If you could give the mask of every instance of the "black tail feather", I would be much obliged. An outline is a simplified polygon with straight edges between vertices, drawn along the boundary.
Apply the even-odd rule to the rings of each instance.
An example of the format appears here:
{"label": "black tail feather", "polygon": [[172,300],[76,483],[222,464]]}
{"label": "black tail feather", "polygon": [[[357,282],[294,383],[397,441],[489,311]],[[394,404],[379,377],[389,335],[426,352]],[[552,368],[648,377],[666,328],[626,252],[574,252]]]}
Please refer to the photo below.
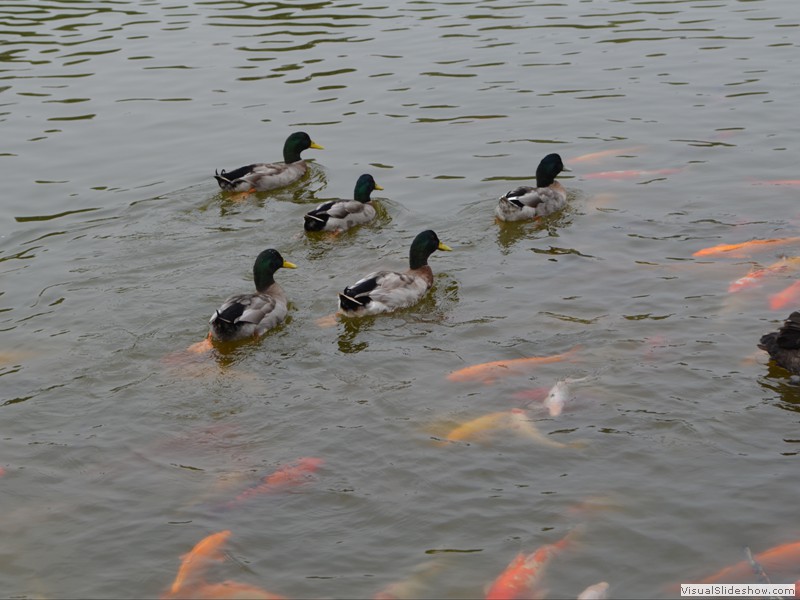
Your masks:
{"label": "black tail feather", "polygon": [[329,217],[328,213],[322,213],[318,216],[313,213],[304,214],[304,229],[307,231],[322,231]]}
{"label": "black tail feather", "polygon": [[339,297],[340,307],[344,310],[355,311],[365,306],[369,301],[369,297],[365,297],[361,299],[354,298],[344,293],[339,293]]}

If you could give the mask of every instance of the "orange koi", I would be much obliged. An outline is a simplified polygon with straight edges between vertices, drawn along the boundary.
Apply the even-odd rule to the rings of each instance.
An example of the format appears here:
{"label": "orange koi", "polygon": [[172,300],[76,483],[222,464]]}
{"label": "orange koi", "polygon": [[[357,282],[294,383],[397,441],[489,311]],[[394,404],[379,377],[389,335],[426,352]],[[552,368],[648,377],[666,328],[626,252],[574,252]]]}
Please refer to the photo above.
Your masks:
{"label": "orange koi", "polygon": [[773,310],[777,310],[782,309],[789,305],[797,302],[800,297],[800,281],[796,281],[785,289],[770,296],[769,301],[770,308]]}
{"label": "orange koi", "polygon": [[284,596],[274,594],[264,589],[249,585],[227,580],[220,583],[212,583],[202,584],[192,588],[185,592],[181,593],[180,598],[188,600],[287,600]]}
{"label": "orange koi", "polygon": [[1,467],[0,468],[0,477],[3,477],[6,473],[6,472],[5,468]]}
{"label": "orange koi", "polygon": [[635,147],[618,149],[609,149],[601,151],[585,154],[568,160],[567,163],[570,164],[584,162],[595,162],[610,156],[615,156],[628,154],[640,151],[644,147],[640,146]]}
{"label": "orange koi", "polygon": [[548,356],[541,356],[495,361],[473,365],[451,372],[446,378],[451,381],[480,381],[486,384],[492,383],[501,375],[517,374],[526,372],[529,367],[540,364],[546,364],[569,360],[580,347],[576,347],[564,353]]}
{"label": "orange koi", "polygon": [[[780,545],[767,550],[751,558],[768,573],[796,573],[798,563],[800,563],[800,540]],[[752,580],[755,575],[752,563],[748,560],[743,560],[697,582],[703,584],[726,583],[745,583]]]}
{"label": "orange koi", "polygon": [[226,507],[234,506],[246,501],[257,495],[268,493],[272,493],[283,490],[288,487],[302,483],[309,479],[309,475],[317,470],[324,462],[323,458],[309,457],[303,457],[293,463],[279,467],[276,471],[265,477],[261,483],[246,490],[227,503]]}
{"label": "orange koi", "polygon": [[722,244],[715,246],[702,249],[694,252],[692,256],[699,257],[720,254],[733,251],[749,249],[750,250],[760,249],[769,246],[788,244],[800,242],[800,237],[789,237],[787,238],[777,238],[762,240],[751,240],[746,242],[734,244]]}
{"label": "orange koi", "polygon": [[790,267],[800,263],[800,257],[793,257],[789,258],[785,257],[781,260],[761,269],[752,270],[751,272],[731,283],[728,288],[728,293],[733,293],[759,285],[762,279],[769,275],[786,271]]}
{"label": "orange koi", "polygon": [[544,545],[529,555],[520,552],[509,565],[492,584],[486,595],[486,600],[510,600],[517,599],[538,598],[542,596],[543,591],[540,587],[544,569],[555,556],[570,544],[570,533],[556,543]]}
{"label": "orange koi", "polygon": [[170,588],[170,594],[174,595],[181,591],[185,584],[186,580],[195,576],[197,571],[205,566],[208,561],[222,561],[223,557],[219,549],[225,542],[232,532],[225,530],[209,535],[195,545],[189,553],[184,556],[176,577]]}
{"label": "orange koi", "polygon": [[635,179],[663,175],[668,175],[680,172],[682,168],[671,168],[669,169],[645,170],[623,170],[596,172],[582,175],[583,179],[625,180],[628,179]]}

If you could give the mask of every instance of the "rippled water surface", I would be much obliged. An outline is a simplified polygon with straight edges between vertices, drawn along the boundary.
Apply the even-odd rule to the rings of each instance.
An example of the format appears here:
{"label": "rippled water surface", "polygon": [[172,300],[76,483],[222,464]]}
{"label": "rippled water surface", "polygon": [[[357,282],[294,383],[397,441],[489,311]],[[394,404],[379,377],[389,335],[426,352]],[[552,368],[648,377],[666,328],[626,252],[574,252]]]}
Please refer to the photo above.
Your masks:
{"label": "rippled water surface", "polygon": [[[797,299],[773,310],[769,299],[797,279],[796,264],[763,279],[760,285],[731,294],[728,285],[754,268],[800,253],[798,244],[694,258],[704,246],[799,235],[796,104],[800,10],[795,0],[674,0],[306,2],[28,1],[0,6],[0,165],[4,187],[0,218],[0,587],[9,598],[157,597],[169,590],[185,552],[211,532],[231,531],[222,552],[201,575],[209,582],[235,581],[289,597],[372,597],[393,582],[400,597],[478,598],[515,556],[570,535],[571,543],[544,572],[549,597],[573,597],[597,581],[609,581],[613,597],[668,597],[668,585],[703,578],[744,555],[797,539],[798,388],[755,347],[797,307]],[[207,318],[228,294],[252,289],[252,260],[270,246],[299,267],[276,273],[290,300],[289,321],[260,341],[191,356],[185,349],[207,334]],[[395,314],[327,326],[321,319],[336,309],[336,292],[377,267],[404,268],[412,237],[430,227],[454,251],[431,256],[435,287],[421,305]],[[211,174],[255,161],[280,160],[284,138],[301,129],[326,149],[307,151],[310,175],[288,189],[236,199],[220,194]],[[569,208],[544,222],[500,226],[492,217],[497,196],[532,179],[538,160],[553,151],[565,158]],[[304,234],[301,215],[323,199],[349,196],[360,173],[371,173],[384,190],[374,193],[383,219],[335,238]],[[540,440],[503,428],[451,443],[442,441],[459,423],[522,407]],[[569,359],[502,374],[491,382],[448,380],[449,372],[479,363],[569,352]],[[296,484],[259,494],[261,480],[301,457],[321,458],[322,466]],[[576,378],[563,414],[551,417],[537,396],[563,378]],[[799,570],[772,574],[775,582],[797,580]]]}

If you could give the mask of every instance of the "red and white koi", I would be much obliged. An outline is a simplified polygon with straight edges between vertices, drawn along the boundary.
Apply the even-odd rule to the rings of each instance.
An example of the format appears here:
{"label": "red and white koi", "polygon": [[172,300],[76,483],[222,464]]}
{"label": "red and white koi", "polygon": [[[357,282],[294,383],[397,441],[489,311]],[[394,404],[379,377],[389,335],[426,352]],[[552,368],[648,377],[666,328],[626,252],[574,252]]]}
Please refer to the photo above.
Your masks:
{"label": "red and white koi", "polygon": [[790,268],[800,266],[800,257],[783,257],[782,259],[764,268],[752,270],[746,275],[736,280],[729,285],[728,292],[733,293],[746,289],[760,285],[763,278],[774,274],[785,272]]}
{"label": "red and white koi", "polygon": [[571,544],[572,531],[556,543],[543,545],[531,554],[519,553],[515,558],[491,585],[486,594],[486,600],[508,600],[537,598],[542,597],[544,591],[541,586],[545,568],[554,557]]}

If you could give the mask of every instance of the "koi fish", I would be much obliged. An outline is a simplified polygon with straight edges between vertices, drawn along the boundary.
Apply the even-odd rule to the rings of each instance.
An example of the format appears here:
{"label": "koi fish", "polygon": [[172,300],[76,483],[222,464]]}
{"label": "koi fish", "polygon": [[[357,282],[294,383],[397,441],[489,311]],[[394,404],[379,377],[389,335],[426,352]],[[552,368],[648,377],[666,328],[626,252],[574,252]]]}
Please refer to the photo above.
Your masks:
{"label": "koi fish", "polygon": [[509,428],[527,438],[541,445],[556,448],[579,448],[584,446],[583,442],[578,441],[567,444],[552,439],[541,432],[530,419],[527,414],[523,409],[516,408],[510,411]]}
{"label": "koi fish", "polygon": [[609,584],[604,581],[595,584],[588,587],[577,596],[577,600],[605,600],[608,596]]}
{"label": "koi fish", "polygon": [[182,591],[187,579],[191,579],[199,569],[203,568],[208,561],[221,561],[223,558],[220,548],[231,534],[230,530],[225,530],[209,535],[195,545],[190,552],[182,557],[182,562],[175,579],[170,588],[170,594],[175,595]]}
{"label": "koi fish", "polygon": [[754,575],[752,561],[756,562],[759,566],[771,573],[796,573],[798,563],[800,563],[800,540],[784,544],[771,548],[752,557],[752,560],[744,560],[731,566],[724,568],[716,573],[697,582],[703,584],[726,583],[743,583],[749,581]]}
{"label": "koi fish", "polygon": [[4,467],[0,467],[0,477],[3,477],[6,473],[6,471]]}
{"label": "koi fish", "polygon": [[209,561],[220,561],[224,558],[221,552],[221,547],[232,533],[228,529],[210,535],[196,544],[189,553],[184,556],[176,578],[168,592],[162,595],[162,599],[166,600],[175,598],[196,600],[229,599],[284,600],[283,596],[273,594],[260,588],[231,581],[224,581],[220,583],[207,583],[198,576],[198,571],[203,570]]}
{"label": "koi fish", "polygon": [[791,266],[797,265],[800,261],[800,257],[783,257],[782,259],[764,268],[750,271],[747,275],[738,279],[730,284],[728,288],[728,293],[733,293],[758,285],[761,279],[769,275],[786,271]]}
{"label": "koi fish", "polygon": [[194,354],[202,354],[213,350],[213,345],[210,336],[205,338],[200,342],[195,343],[189,346],[187,349],[188,352]]}
{"label": "koi fish", "polygon": [[621,170],[597,172],[581,175],[585,179],[621,180],[633,179],[663,175],[668,175],[680,172],[682,168],[672,168],[668,169],[646,170]]}
{"label": "koi fish", "polygon": [[548,356],[540,356],[496,361],[478,364],[456,370],[447,375],[447,379],[451,381],[480,381],[487,385],[493,382],[500,376],[504,375],[524,373],[529,368],[534,365],[554,363],[570,359],[579,347],[576,347],[564,353]]}
{"label": "koi fish", "polygon": [[549,416],[556,416],[560,415],[568,397],[569,393],[568,385],[566,380],[558,380],[553,386],[544,401],[544,406],[548,408]]}
{"label": "koi fish", "polygon": [[218,583],[204,583],[189,589],[181,593],[180,598],[188,600],[287,600],[284,596],[274,594],[264,589],[249,585],[228,580]]}
{"label": "koi fish", "polygon": [[541,432],[529,418],[524,409],[516,408],[509,411],[496,412],[487,414],[462,424],[452,430],[445,436],[448,441],[461,441],[474,440],[479,441],[486,437],[489,432],[503,429],[512,431],[541,445],[560,448],[579,447],[579,443],[566,444],[553,440]]}
{"label": "koi fish", "polygon": [[564,538],[555,543],[542,546],[530,554],[519,553],[515,558],[492,584],[486,595],[486,600],[508,600],[534,598],[541,597],[543,591],[540,586],[544,570],[548,563],[559,553],[570,544],[571,535],[567,534]]}
{"label": "koi fish", "polygon": [[800,297],[800,281],[797,281],[786,288],[770,296],[769,301],[770,308],[773,310],[777,310],[782,309],[791,304],[794,304]]}
{"label": "koi fish", "polygon": [[747,249],[751,250],[760,249],[769,246],[788,244],[800,242],[800,237],[789,237],[787,238],[777,238],[762,240],[751,240],[746,242],[734,244],[722,244],[715,246],[702,249],[694,252],[692,256],[698,257],[721,254],[723,253]]}
{"label": "koi fish", "polygon": [[469,421],[458,426],[452,430],[445,436],[448,441],[464,441],[479,438],[485,435],[486,432],[508,427],[510,414],[509,410],[487,414]]}
{"label": "koi fish", "polygon": [[567,163],[570,164],[584,162],[595,162],[610,156],[615,156],[634,153],[640,151],[643,147],[641,146],[636,147],[617,149],[609,149],[582,155],[568,160]]}
{"label": "koi fish", "polygon": [[411,576],[406,579],[389,584],[383,588],[373,596],[373,600],[396,600],[419,597],[422,598],[426,597],[427,583],[429,579],[440,572],[444,566],[444,562],[439,558],[417,565],[413,570]]}
{"label": "koi fish", "polygon": [[517,400],[527,400],[526,405],[536,401],[543,401],[547,396],[551,388],[542,386],[540,387],[531,388],[519,391],[513,394],[512,397]]}
{"label": "koi fish", "polygon": [[800,186],[800,180],[796,179],[777,179],[773,180],[759,180],[753,183],[757,184],[778,185]]}
{"label": "koi fish", "polygon": [[272,473],[264,478],[261,483],[246,490],[241,493],[225,505],[227,509],[242,503],[259,494],[272,493],[283,490],[288,487],[302,483],[309,479],[309,475],[317,470],[323,463],[324,459],[313,457],[303,457],[293,463],[282,466]]}

